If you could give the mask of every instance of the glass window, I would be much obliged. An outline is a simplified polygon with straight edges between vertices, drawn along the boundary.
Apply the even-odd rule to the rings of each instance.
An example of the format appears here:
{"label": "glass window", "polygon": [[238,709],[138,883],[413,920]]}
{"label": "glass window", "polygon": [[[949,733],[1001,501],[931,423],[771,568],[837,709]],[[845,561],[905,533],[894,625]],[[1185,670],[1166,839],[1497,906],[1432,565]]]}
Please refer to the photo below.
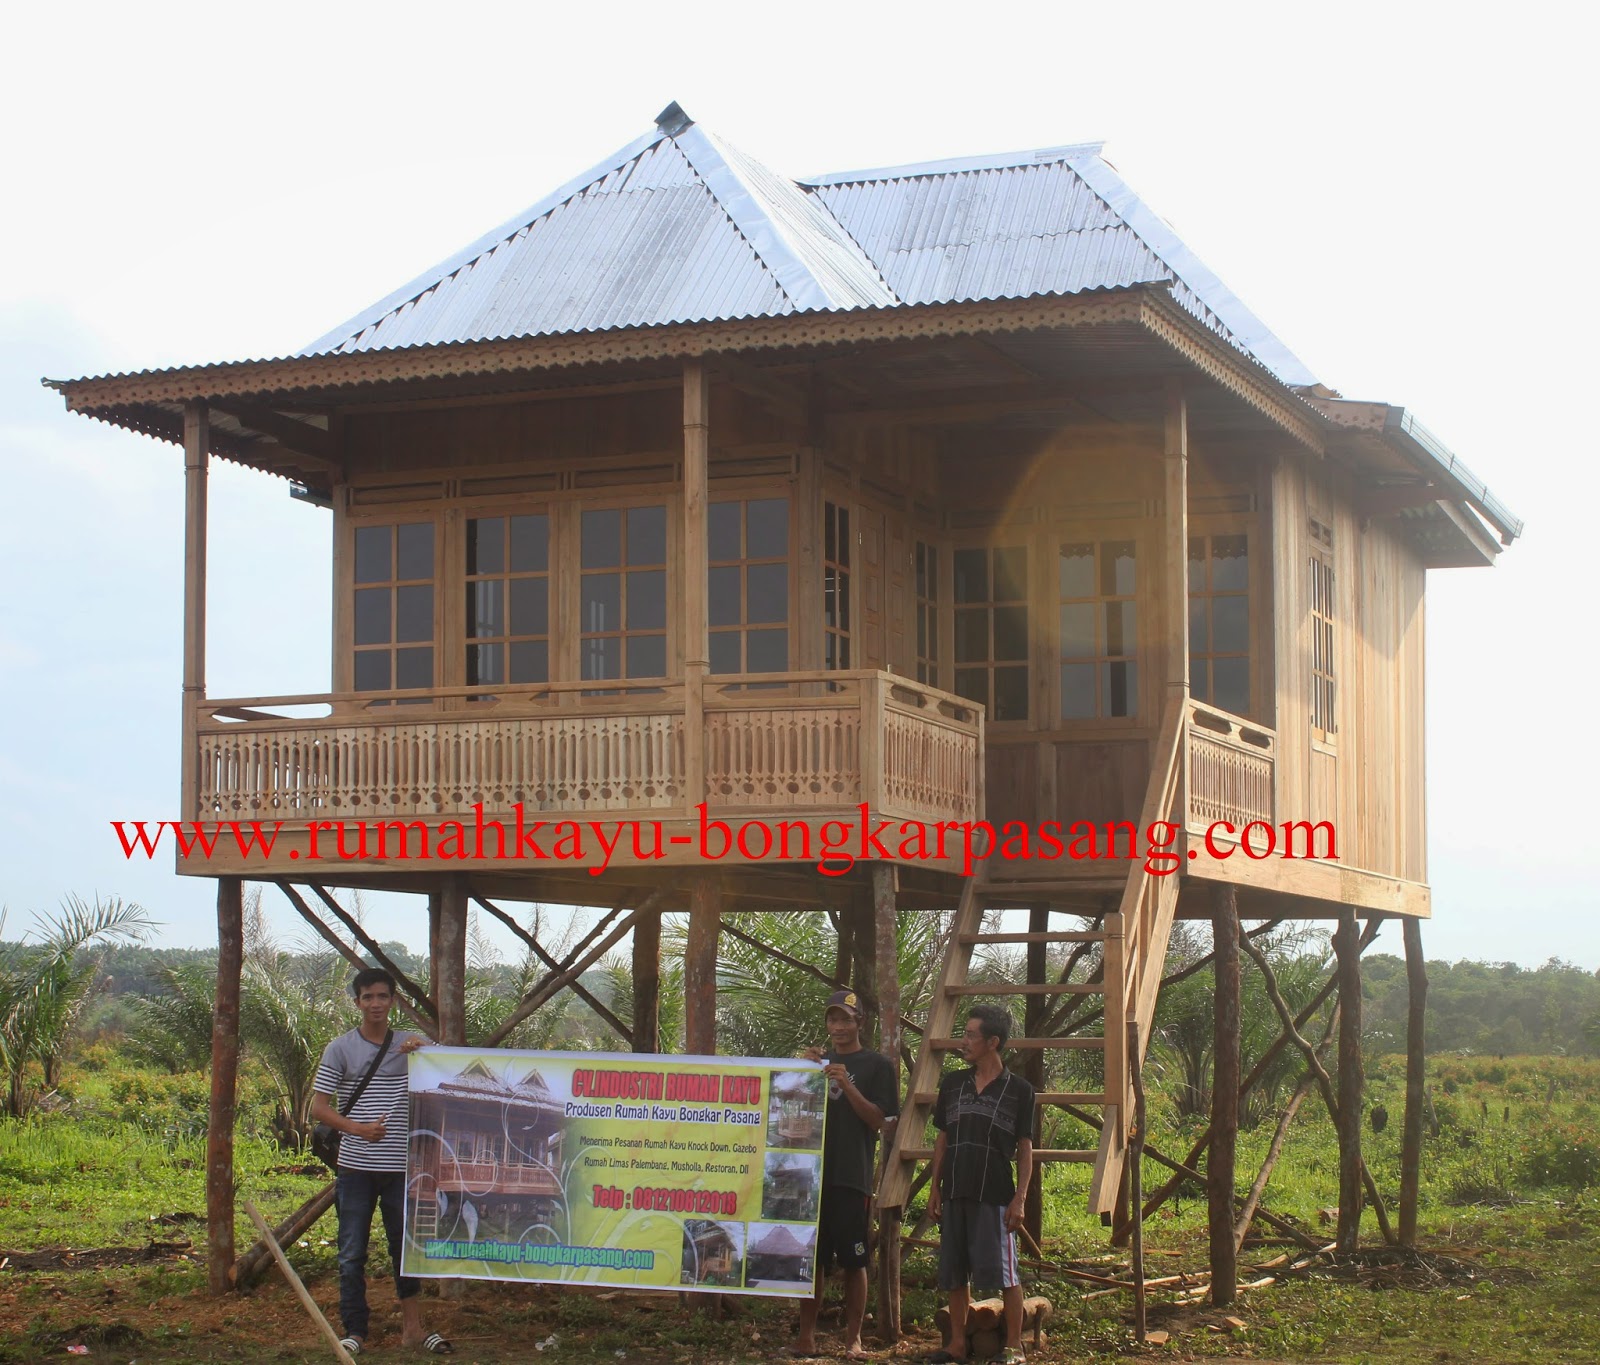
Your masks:
{"label": "glass window", "polygon": [[466,679],[469,684],[541,683],[549,680],[549,519],[546,513],[468,519],[466,527]]}
{"label": "glass window", "polygon": [[788,562],[788,499],[781,497],[713,502],[708,512],[708,581],[711,672],[723,674],[785,672],[788,668],[789,567]]}
{"label": "glass window", "polygon": [[1026,720],[1029,714],[1029,671],[1030,625],[1027,598],[1028,567],[1026,546],[969,547],[956,550],[951,558],[954,582],[954,680],[956,693],[985,705],[992,722]]}
{"label": "glass window", "polygon": [[619,509],[585,509],[580,516],[579,647],[580,676],[585,680],[615,678],[653,678],[665,676],[667,617],[666,577],[666,508],[662,505]]}
{"label": "glass window", "polygon": [[1131,540],[1061,544],[1058,553],[1060,719],[1065,720],[1135,717],[1138,710],[1137,544]]}
{"label": "glass window", "polygon": [[432,522],[357,526],[354,533],[354,589],[351,605],[354,689],[360,692],[431,688],[436,685],[434,652],[435,530]]}
{"label": "glass window", "polygon": [[1311,723],[1315,737],[1328,742],[1336,731],[1336,677],[1335,624],[1338,617],[1331,528],[1311,519],[1309,526],[1312,549],[1309,562],[1310,616],[1311,637],[1310,700]]}
{"label": "glass window", "polygon": [[1191,537],[1189,544],[1189,635],[1191,694],[1197,699],[1237,715],[1248,716],[1251,706],[1249,560],[1248,536],[1240,533]]}
{"label": "glass window", "polygon": [[940,658],[939,619],[939,567],[937,547],[918,540],[915,547],[916,643],[916,674],[918,681],[937,686],[939,679],[938,667]]}
{"label": "glass window", "polygon": [[851,668],[851,563],[852,535],[849,507],[827,501],[824,508],[823,585],[824,667],[831,670],[845,670]]}

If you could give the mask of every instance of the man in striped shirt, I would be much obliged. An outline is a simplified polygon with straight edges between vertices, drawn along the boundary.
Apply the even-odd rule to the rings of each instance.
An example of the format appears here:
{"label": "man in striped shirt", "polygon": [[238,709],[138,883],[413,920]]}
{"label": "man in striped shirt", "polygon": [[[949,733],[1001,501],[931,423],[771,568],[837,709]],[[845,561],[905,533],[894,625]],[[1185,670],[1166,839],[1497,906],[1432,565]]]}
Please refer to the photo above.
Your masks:
{"label": "man in striped shirt", "polygon": [[[373,1212],[381,1210],[403,1321],[403,1344],[443,1354],[452,1348],[438,1333],[423,1337],[419,1306],[420,1280],[400,1275],[409,1121],[408,1067],[404,1056],[427,1042],[421,1035],[401,1031],[390,1037],[389,1016],[394,1001],[395,981],[387,971],[372,967],[356,974],[351,987],[361,1018],[360,1026],[330,1041],[315,1075],[311,1117],[340,1131],[336,1200],[339,1224],[340,1314],[344,1332],[343,1347],[353,1355],[365,1346],[370,1318],[366,1290],[366,1264]],[[389,1046],[353,1107],[349,1102],[388,1039]]]}

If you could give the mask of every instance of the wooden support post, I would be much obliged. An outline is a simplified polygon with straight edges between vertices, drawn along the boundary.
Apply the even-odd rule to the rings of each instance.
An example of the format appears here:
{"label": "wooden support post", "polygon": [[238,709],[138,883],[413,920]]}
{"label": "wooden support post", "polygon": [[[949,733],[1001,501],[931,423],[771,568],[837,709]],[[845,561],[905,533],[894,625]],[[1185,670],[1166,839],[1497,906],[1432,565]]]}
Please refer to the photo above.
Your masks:
{"label": "wooden support post", "polygon": [[659,912],[637,914],[632,933],[633,1008],[631,1021],[632,1049],[635,1053],[654,1053],[660,1051],[661,917]]}
{"label": "wooden support post", "polygon": [[685,780],[684,805],[692,810],[705,801],[704,683],[709,667],[708,602],[708,493],[710,386],[703,360],[694,357],[683,362],[683,490],[681,552],[684,576],[680,617],[683,631],[682,652],[685,687],[684,758]]}
{"label": "wooden support post", "polygon": [[457,872],[442,876],[437,892],[439,910],[438,959],[434,968],[435,991],[440,1043],[449,1046],[465,1046],[465,982],[468,893],[466,878]]}
{"label": "wooden support post", "polygon": [[689,919],[685,952],[684,982],[686,1051],[692,1055],[714,1055],[716,1051],[716,963],[721,914],[721,888],[716,871],[702,868],[691,874],[689,881]]}
{"label": "wooden support post", "polygon": [[[1024,1227],[1037,1244],[1042,1235],[1042,1163],[1036,1163],[1036,1170],[1025,1196]],[[1023,1035],[1029,1037],[1042,1037],[1051,1002],[1047,996],[1040,994],[1025,997]],[[1033,985],[1046,984],[1048,944],[1041,940],[1026,944],[1026,982]],[[1036,1091],[1045,1091],[1046,1049],[1031,1049],[1024,1058],[1023,1074]],[[1032,934],[1043,934],[1049,931],[1049,909],[1045,904],[1029,905],[1028,931]],[[1042,1106],[1035,1106],[1033,1131],[1030,1135],[1035,1146],[1041,1147]]]}
{"label": "wooden support post", "polygon": [[1398,1236],[1401,1246],[1412,1247],[1416,1242],[1425,1082],[1425,1009],[1428,984],[1419,921],[1408,917],[1403,924],[1408,984],[1406,1095],[1402,1135],[1401,1176],[1398,1218]]}
{"label": "wooden support post", "polygon": [[1363,1200],[1361,1134],[1364,1079],[1361,1046],[1362,1025],[1360,947],[1354,910],[1344,911],[1332,941],[1337,960],[1341,1014],[1338,1050],[1339,1209],[1336,1242],[1340,1253],[1351,1253],[1357,1249]]}
{"label": "wooden support post", "polygon": [[1166,614],[1166,680],[1168,697],[1176,693],[1186,703],[1189,695],[1188,579],[1187,434],[1187,408],[1181,379],[1168,379],[1164,428],[1165,504],[1163,551],[1165,572],[1164,595]]}
{"label": "wooden support post", "polygon": [[1145,1142],[1146,1102],[1142,1078],[1140,1025],[1136,1019],[1127,1022],[1127,1054],[1130,1059],[1130,1075],[1133,1100],[1133,1112],[1128,1152],[1131,1260],[1131,1272],[1134,1284],[1136,1340],[1143,1344],[1146,1338],[1146,1294],[1143,1245],[1142,1188],[1142,1161]]}
{"label": "wooden support post", "polygon": [[211,1081],[206,1156],[206,1186],[208,1245],[208,1288],[213,1295],[224,1295],[231,1287],[230,1272],[235,1258],[233,1145],[236,1109],[239,1048],[240,991],[243,953],[243,880],[237,877],[217,878],[218,957],[212,1040]]}
{"label": "wooden support post", "polygon": [[[893,1070],[896,1097],[901,1089],[900,1057],[901,1043],[899,961],[898,957],[897,870],[894,864],[875,862],[871,865],[872,907],[878,1026],[878,1050],[889,1059]],[[879,1211],[877,1324],[880,1339],[891,1346],[899,1341],[901,1332],[900,1293],[900,1267],[902,1210],[898,1207]],[[893,1131],[893,1126],[886,1128],[881,1148],[886,1156]]]}
{"label": "wooden support post", "polygon": [[878,1050],[888,1057],[895,1069],[897,1088],[899,1084],[899,1060],[902,1030],[900,1015],[900,989],[897,923],[897,868],[892,864],[874,863],[872,867],[873,909],[878,1027]]}
{"label": "wooden support post", "polygon": [[847,912],[854,918],[855,928],[852,937],[853,958],[850,976],[852,988],[856,990],[863,1011],[862,1044],[870,1046],[870,1041],[878,1022],[876,1009],[869,1008],[867,997],[876,990],[877,964],[877,940],[874,919],[875,907],[874,886],[868,887],[864,895]]}
{"label": "wooden support post", "polygon": [[208,474],[210,428],[208,410],[202,403],[188,403],[184,412],[185,504],[185,545],[183,607],[182,755],[180,763],[181,785],[178,819],[187,820],[198,817],[198,747],[197,732],[198,710],[205,697]]}
{"label": "wooden support post", "polygon": [[1233,1302],[1237,1290],[1237,1262],[1234,1240],[1234,1189],[1239,1103],[1241,1022],[1240,1007],[1239,925],[1235,889],[1230,883],[1217,883],[1213,891],[1214,971],[1214,1074],[1212,1094],[1211,1147],[1207,1165],[1209,1243],[1212,1304],[1220,1308]]}

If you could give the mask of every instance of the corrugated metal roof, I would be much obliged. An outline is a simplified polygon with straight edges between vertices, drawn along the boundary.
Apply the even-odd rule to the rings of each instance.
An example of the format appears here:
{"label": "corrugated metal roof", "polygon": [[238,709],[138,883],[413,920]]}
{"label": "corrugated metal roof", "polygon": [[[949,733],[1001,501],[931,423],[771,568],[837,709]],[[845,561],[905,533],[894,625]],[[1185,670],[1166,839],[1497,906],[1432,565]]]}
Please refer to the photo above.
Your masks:
{"label": "corrugated metal roof", "polygon": [[1159,282],[1205,326],[1294,386],[1315,383],[1309,372],[1137,198],[1091,144],[824,176],[793,182],[700,128],[673,105],[647,135],[306,349],[308,355],[855,308],[1029,297]]}

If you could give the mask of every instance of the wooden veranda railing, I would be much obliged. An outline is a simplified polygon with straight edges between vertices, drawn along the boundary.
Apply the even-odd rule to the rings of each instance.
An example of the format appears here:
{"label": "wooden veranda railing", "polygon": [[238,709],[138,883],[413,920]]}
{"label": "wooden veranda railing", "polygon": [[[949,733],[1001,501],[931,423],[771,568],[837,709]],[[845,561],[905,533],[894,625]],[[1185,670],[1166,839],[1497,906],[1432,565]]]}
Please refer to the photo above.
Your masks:
{"label": "wooden veranda railing", "polygon": [[215,820],[461,816],[478,805],[501,812],[521,802],[529,812],[643,812],[660,819],[688,818],[702,801],[720,811],[827,813],[866,804],[887,818],[976,820],[982,811],[982,707],[947,693],[884,672],[858,670],[708,678],[691,698],[684,679],[586,682],[271,697],[200,702],[195,720],[194,791],[185,819]]}

